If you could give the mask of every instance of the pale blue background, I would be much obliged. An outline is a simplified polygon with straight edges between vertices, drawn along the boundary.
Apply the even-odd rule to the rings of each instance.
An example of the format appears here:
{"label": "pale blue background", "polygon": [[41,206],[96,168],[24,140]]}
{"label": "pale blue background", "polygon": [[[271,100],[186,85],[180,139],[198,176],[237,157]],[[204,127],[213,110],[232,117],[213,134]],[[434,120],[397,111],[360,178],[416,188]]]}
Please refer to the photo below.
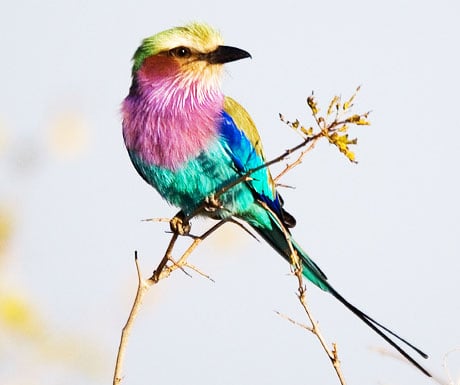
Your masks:
{"label": "pale blue background", "polygon": [[[120,329],[126,319],[136,286],[133,251],[138,249],[146,276],[159,260],[168,242],[165,225],[140,222],[143,218],[174,215],[174,211],[133,171],[122,142],[119,107],[130,85],[130,58],[141,39],[164,29],[193,20],[205,21],[220,29],[227,43],[250,51],[254,59],[228,65],[224,89],[249,109],[261,132],[268,158],[276,155],[299,139],[278,121],[278,112],[309,122],[305,99],[313,89],[324,105],[336,93],[350,95],[358,84],[364,86],[356,102],[360,111],[372,109],[372,126],[358,129],[357,166],[350,163],[332,147],[321,143],[284,182],[297,187],[283,192],[287,208],[297,217],[296,239],[306,248],[328,275],[333,285],[354,303],[428,352],[432,358],[424,364],[434,373],[444,375],[442,364],[444,354],[460,345],[459,271],[460,223],[459,151],[460,125],[458,116],[460,11],[458,1],[291,1],[258,3],[246,1],[45,1],[13,1],[1,5],[0,113],[9,136],[7,152],[0,153],[0,198],[15,205],[17,228],[8,265],[10,281],[29,294],[54,333],[78,336],[93,353],[86,358],[99,369],[88,371],[44,363],[38,356],[21,360],[20,346],[11,346],[11,356],[3,345],[0,381],[4,384],[29,383],[40,384],[108,384],[111,378]],[[215,284],[195,275],[192,280],[179,272],[150,293],[131,337],[124,374],[126,385],[147,383],[180,384],[338,384],[330,364],[314,337],[274,315],[276,309],[302,321],[304,317],[295,298],[296,281],[287,275],[289,266],[269,248],[232,227],[206,242],[195,254],[192,261],[216,280]],[[309,301],[328,341],[337,341],[344,373],[349,384],[428,384],[432,383],[411,367],[371,350],[389,347],[334,299],[309,285]],[[57,111],[72,109],[82,115],[89,131],[90,146],[77,158],[66,162],[48,153],[45,142],[47,126]],[[449,366],[459,379],[460,353],[452,354]]]}

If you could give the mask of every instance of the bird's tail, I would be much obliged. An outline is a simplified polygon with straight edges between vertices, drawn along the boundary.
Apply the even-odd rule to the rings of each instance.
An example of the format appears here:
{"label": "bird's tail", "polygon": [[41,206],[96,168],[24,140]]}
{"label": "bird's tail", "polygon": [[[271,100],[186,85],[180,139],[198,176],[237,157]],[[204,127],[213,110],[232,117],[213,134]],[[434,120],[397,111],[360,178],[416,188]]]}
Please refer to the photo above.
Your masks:
{"label": "bird's tail", "polygon": [[302,263],[303,275],[314,284],[323,290],[331,294],[360,319],[393,347],[409,361],[427,376],[431,377],[431,374],[416,361],[399,345],[395,341],[391,336],[398,340],[426,359],[428,355],[389,329],[366,314],[349,302],[330,285],[326,276],[316,264],[289,234],[287,230],[282,231],[280,222],[275,218],[271,218],[272,225],[271,229],[253,226],[260,236],[266,241],[284,258],[290,263],[291,261],[291,247],[289,243],[291,243],[292,247],[297,253]]}

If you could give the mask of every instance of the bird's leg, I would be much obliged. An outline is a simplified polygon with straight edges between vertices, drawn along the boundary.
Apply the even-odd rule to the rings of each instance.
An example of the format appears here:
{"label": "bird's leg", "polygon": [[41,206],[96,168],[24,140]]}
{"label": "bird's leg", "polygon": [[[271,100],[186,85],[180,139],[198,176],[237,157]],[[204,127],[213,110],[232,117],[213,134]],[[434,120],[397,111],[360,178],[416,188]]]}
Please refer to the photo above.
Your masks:
{"label": "bird's leg", "polygon": [[188,219],[184,213],[183,211],[179,211],[170,221],[170,228],[172,232],[178,234],[182,236],[187,235],[189,234],[191,229],[191,225]]}

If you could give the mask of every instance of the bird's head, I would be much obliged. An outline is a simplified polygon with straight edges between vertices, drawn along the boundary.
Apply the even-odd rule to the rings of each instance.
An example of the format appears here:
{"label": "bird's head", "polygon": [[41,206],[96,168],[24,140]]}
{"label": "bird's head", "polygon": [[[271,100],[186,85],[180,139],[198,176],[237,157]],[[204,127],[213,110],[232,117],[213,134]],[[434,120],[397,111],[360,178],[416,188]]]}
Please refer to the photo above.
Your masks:
{"label": "bird's head", "polygon": [[169,29],[145,39],[135,53],[133,60],[133,77],[138,81],[156,82],[168,79],[183,80],[188,85],[191,81],[198,80],[211,84],[218,84],[221,70],[223,64],[229,62],[245,58],[252,57],[249,53],[241,49],[223,45],[223,40],[218,31],[205,24],[199,23],[192,23],[186,26]]}

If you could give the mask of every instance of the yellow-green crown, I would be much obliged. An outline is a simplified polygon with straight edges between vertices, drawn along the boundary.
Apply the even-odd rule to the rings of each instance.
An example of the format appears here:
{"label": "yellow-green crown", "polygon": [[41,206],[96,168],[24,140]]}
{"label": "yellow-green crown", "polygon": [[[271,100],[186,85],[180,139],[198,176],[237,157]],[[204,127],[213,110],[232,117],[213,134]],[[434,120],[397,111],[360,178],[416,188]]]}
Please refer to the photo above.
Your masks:
{"label": "yellow-green crown", "polygon": [[184,26],[169,29],[147,38],[143,40],[140,46],[136,51],[133,57],[133,73],[139,70],[146,58],[164,51],[167,51],[173,48],[181,46],[188,47],[204,53],[212,51],[224,42],[219,32],[210,26],[204,23],[198,23],[194,22]]}

